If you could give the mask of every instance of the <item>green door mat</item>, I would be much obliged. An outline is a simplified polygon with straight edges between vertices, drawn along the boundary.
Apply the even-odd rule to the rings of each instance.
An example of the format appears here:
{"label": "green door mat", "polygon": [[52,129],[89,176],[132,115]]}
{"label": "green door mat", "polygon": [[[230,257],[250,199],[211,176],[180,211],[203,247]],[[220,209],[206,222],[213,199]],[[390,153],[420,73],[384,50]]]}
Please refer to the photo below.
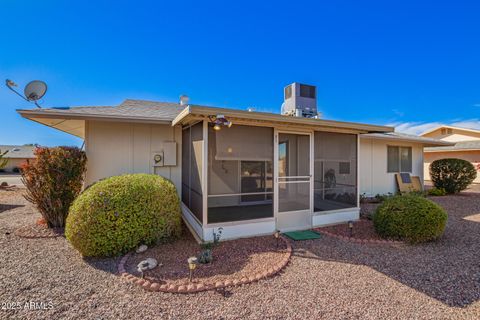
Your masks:
{"label": "green door mat", "polygon": [[320,234],[314,231],[310,230],[307,230],[303,231],[295,231],[282,233],[291,239],[295,241],[309,240],[321,238]]}

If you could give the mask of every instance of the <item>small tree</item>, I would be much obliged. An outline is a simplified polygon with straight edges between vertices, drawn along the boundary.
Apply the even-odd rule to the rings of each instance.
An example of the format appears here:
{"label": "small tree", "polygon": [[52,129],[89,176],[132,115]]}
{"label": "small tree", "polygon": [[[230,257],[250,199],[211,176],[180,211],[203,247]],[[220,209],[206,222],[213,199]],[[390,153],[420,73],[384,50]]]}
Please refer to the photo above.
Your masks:
{"label": "small tree", "polygon": [[451,158],[447,158],[433,161],[430,166],[430,176],[434,185],[438,189],[444,189],[449,194],[457,193],[465,189],[474,181],[477,176],[477,172],[473,164],[466,160]]}
{"label": "small tree", "polygon": [[49,148],[37,147],[34,152],[36,159],[25,162],[22,166],[22,180],[27,189],[25,198],[36,206],[49,227],[64,227],[66,218],[71,204],[80,192],[83,184],[84,176],[86,169],[86,157],[85,152],[75,147],[61,147]]}

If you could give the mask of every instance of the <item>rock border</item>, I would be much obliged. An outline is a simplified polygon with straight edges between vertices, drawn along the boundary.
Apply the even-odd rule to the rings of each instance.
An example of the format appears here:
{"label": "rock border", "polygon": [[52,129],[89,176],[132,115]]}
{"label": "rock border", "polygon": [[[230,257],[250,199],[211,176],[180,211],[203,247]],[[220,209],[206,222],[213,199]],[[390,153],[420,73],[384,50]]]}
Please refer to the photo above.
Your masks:
{"label": "rock border", "polygon": [[282,269],[286,267],[290,260],[292,253],[292,247],[290,242],[284,237],[279,237],[285,242],[287,249],[278,263],[264,271],[259,272],[246,277],[229,279],[222,281],[218,281],[214,284],[197,283],[193,283],[186,285],[177,285],[166,283],[153,282],[141,278],[127,272],[126,273],[125,265],[132,254],[131,251],[121,258],[118,264],[118,273],[122,279],[124,279],[139,286],[148,291],[156,292],[175,293],[180,293],[185,294],[196,293],[211,290],[215,290],[247,284],[271,277],[279,273]]}
{"label": "rock border", "polygon": [[314,230],[323,234],[327,236],[342,240],[349,242],[364,244],[401,244],[406,243],[403,241],[392,240],[380,239],[361,239],[359,238],[342,236],[331,232],[322,230],[319,228],[315,229]]}

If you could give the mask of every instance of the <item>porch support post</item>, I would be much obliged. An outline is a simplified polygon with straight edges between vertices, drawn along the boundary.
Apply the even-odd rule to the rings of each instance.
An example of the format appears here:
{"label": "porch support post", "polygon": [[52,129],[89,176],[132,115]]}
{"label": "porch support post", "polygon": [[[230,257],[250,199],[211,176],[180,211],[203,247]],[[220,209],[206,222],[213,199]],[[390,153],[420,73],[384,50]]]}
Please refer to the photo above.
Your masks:
{"label": "porch support post", "polygon": [[359,170],[360,166],[360,136],[357,132],[356,136],[357,140],[356,157],[356,177],[357,187],[356,185],[357,193],[357,200],[356,207],[360,208],[360,174]]}
{"label": "porch support post", "polygon": [[278,195],[278,150],[278,132],[277,128],[273,128],[273,148],[274,152],[273,157],[273,214],[275,221],[275,229],[278,229],[278,225],[277,221],[278,217],[278,200],[279,202]]}
{"label": "porch support post", "polygon": [[207,220],[208,218],[208,122],[203,120],[203,142],[202,165],[202,200],[203,210],[202,227],[203,239],[207,238],[203,231],[208,222]]}
{"label": "porch support post", "polygon": [[314,158],[315,160],[314,151],[314,144],[315,130],[310,133],[310,184],[310,216],[311,222],[310,224],[313,228],[313,215],[315,211],[314,202],[314,183],[315,185],[314,178]]}

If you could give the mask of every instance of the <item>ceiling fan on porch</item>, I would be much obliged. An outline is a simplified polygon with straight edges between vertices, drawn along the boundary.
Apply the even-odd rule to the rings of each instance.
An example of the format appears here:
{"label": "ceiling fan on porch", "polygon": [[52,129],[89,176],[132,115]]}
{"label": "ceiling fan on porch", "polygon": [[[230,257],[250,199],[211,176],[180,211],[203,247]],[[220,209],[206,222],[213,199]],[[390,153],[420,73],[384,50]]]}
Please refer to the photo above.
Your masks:
{"label": "ceiling fan on porch", "polygon": [[232,126],[232,122],[227,119],[224,115],[216,115],[214,116],[208,116],[208,117],[210,121],[211,125],[213,125],[213,129],[217,131],[221,130],[223,126],[224,127],[225,126],[229,128]]}

